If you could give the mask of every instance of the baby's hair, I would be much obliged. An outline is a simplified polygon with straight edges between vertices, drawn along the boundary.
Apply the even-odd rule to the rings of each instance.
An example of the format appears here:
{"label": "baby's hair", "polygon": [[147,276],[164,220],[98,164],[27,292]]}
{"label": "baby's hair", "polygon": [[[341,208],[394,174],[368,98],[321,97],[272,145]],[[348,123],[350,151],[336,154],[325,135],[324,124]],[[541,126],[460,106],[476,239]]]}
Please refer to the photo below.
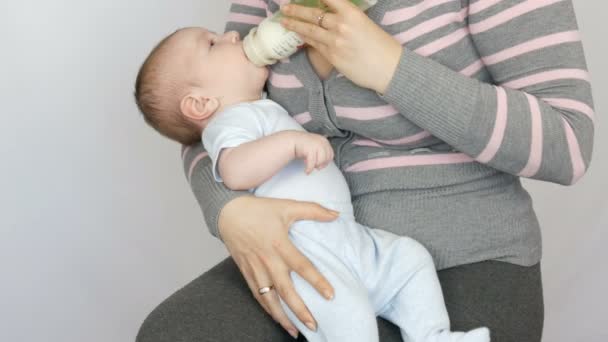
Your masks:
{"label": "baby's hair", "polygon": [[181,98],[185,95],[187,83],[178,81],[176,75],[170,75],[165,64],[171,62],[171,58],[168,54],[171,40],[181,30],[177,30],[160,41],[152,50],[141,66],[136,79],[134,95],[136,104],[143,115],[145,122],[163,135],[184,145],[190,145],[201,140],[201,129],[194,123],[188,120],[182,113],[180,107]]}

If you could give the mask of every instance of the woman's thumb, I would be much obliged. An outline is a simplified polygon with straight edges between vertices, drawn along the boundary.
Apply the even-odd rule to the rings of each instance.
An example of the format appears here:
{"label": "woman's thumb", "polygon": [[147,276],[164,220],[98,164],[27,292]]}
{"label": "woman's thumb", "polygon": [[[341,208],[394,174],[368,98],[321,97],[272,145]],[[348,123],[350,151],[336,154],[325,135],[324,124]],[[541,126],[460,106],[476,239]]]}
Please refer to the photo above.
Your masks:
{"label": "woman's thumb", "polygon": [[293,214],[293,220],[297,221],[300,220],[330,221],[334,220],[338,217],[340,213],[336,211],[326,208],[317,203],[313,202],[300,202],[295,206]]}

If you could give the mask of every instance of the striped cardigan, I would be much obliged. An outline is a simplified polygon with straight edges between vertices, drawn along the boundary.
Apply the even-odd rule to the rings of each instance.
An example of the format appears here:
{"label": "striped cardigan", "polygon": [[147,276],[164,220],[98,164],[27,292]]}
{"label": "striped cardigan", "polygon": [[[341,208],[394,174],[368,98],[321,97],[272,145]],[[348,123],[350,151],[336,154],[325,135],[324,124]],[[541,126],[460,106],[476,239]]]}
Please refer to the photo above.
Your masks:
{"label": "striped cardigan", "polygon": [[[575,183],[589,167],[593,147],[594,115],[590,83],[572,2],[568,0],[381,0],[367,12],[371,19],[402,44],[403,50],[395,73],[384,94],[359,87],[334,69],[325,81],[317,76],[303,50],[273,66],[266,87],[267,97],[281,104],[308,131],[328,136],[335,151],[335,161],[343,172],[351,189],[357,220],[364,224],[417,238],[430,249],[439,268],[488,259],[502,260],[529,266],[541,259],[540,229],[527,192],[521,187],[519,176],[568,185]],[[249,193],[231,191],[212,180],[209,161],[200,143],[183,149],[185,170],[212,234],[218,238],[217,217],[223,205],[234,198]],[[272,0],[233,0],[225,30],[237,30],[243,38],[251,28],[288,1]]]}

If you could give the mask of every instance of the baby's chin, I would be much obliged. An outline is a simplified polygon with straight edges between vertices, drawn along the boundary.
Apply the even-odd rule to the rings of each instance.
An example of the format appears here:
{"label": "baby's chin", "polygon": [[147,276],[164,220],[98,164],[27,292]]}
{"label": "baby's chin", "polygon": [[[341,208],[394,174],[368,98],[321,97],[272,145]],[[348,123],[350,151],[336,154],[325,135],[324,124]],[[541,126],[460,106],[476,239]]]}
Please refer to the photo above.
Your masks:
{"label": "baby's chin", "polygon": [[265,83],[268,78],[270,74],[270,67],[268,66],[264,66],[260,67],[254,66],[254,67],[256,70],[256,76],[260,76],[255,78],[258,80],[260,80],[260,82]]}

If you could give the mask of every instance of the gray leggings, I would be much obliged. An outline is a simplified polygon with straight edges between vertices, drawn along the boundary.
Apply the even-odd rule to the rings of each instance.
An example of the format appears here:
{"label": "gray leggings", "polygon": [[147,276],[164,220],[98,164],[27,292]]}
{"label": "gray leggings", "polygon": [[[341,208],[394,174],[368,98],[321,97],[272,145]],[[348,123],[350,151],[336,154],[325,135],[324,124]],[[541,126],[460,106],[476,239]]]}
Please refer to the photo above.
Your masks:
{"label": "gray leggings", "polygon": [[[137,336],[136,342],[222,342],[226,341],[253,342],[295,341],[292,337],[262,309],[251,293],[245,281],[232,258],[228,257],[161,303],[144,321]],[[486,261],[442,270],[438,272],[451,322],[452,330],[463,331],[486,325],[491,331],[492,342],[540,342],[542,333],[544,310],[540,268],[540,264],[529,267],[494,261]],[[377,318],[381,342],[402,342],[398,327],[381,318]],[[299,341],[306,341],[300,333]]]}

